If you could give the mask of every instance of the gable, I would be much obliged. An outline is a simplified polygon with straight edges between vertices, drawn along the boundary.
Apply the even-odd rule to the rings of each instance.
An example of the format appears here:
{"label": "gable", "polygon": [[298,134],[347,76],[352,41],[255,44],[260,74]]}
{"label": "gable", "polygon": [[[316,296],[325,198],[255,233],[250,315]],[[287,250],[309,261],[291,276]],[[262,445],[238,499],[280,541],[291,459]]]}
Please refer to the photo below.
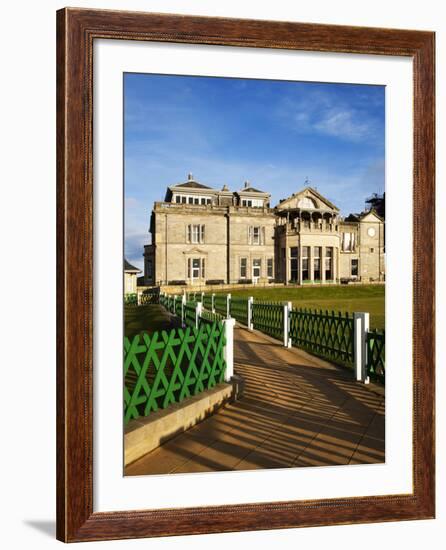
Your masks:
{"label": "gable", "polygon": [[188,189],[192,188],[201,189],[212,189],[210,187],[200,183],[193,180],[190,180],[190,181],[180,184],[175,185],[170,187],[175,188],[184,188]]}
{"label": "gable", "polygon": [[381,217],[380,217],[373,209],[362,216],[361,215],[360,221],[363,222],[372,222],[379,223],[383,221]]}
{"label": "gable", "polygon": [[320,209],[325,210],[334,210],[338,211],[338,208],[315,190],[309,187],[307,187],[299,192],[295,193],[290,197],[279,203],[276,207],[281,210],[300,208],[301,209],[316,210]]}

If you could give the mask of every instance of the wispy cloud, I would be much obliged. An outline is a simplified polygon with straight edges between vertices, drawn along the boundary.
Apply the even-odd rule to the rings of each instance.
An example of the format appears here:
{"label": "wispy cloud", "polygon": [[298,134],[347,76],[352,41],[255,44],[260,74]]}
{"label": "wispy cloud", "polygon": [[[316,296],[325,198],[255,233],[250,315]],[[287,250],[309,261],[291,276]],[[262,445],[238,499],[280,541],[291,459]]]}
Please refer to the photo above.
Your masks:
{"label": "wispy cloud", "polygon": [[363,107],[357,107],[358,99],[350,97],[347,99],[333,93],[323,92],[319,90],[314,91],[310,89],[305,96],[300,95],[296,97],[290,96],[284,97],[277,107],[276,114],[282,122],[296,131],[303,134],[319,134],[354,142],[375,139],[380,129],[381,119],[375,116]]}

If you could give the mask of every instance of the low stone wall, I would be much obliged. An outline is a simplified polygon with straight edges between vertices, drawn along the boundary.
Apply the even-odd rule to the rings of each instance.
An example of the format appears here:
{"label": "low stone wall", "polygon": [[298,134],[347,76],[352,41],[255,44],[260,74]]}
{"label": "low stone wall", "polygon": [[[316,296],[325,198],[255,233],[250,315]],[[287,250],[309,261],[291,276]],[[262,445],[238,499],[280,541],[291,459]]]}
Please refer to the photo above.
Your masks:
{"label": "low stone wall", "polygon": [[240,380],[230,383],[222,383],[211,389],[189,398],[179,404],[172,404],[168,408],[152,413],[148,416],[133,420],[125,427],[124,442],[124,451],[125,467],[177,435],[189,429],[215,412],[224,405],[240,396]]}

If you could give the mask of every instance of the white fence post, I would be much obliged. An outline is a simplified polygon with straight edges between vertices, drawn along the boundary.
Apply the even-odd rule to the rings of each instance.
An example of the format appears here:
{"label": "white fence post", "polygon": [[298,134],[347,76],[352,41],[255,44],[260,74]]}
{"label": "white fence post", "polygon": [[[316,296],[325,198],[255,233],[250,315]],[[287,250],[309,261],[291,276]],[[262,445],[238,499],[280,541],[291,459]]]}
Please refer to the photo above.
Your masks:
{"label": "white fence post", "polygon": [[253,330],[253,322],[252,318],[253,308],[253,297],[249,297],[248,300],[248,311],[247,322],[248,328],[249,330]]}
{"label": "white fence post", "polygon": [[224,358],[226,363],[225,380],[227,383],[233,377],[234,373],[234,355],[233,336],[235,323],[235,319],[230,318],[223,321],[225,336],[226,343],[224,349]]}
{"label": "white fence post", "polygon": [[212,293],[211,300],[211,309],[212,313],[215,313],[215,293]]}
{"label": "white fence post", "polygon": [[227,301],[226,306],[227,312],[226,317],[228,320],[231,316],[230,315],[230,308],[231,294],[227,294],[227,298],[226,301]]}
{"label": "white fence post", "polygon": [[366,336],[369,329],[369,312],[355,312],[353,316],[354,324],[354,359],[356,374],[356,380],[366,383],[370,382],[367,376],[367,355]]}
{"label": "white fence post", "polygon": [[290,312],[292,306],[291,303],[292,302],[288,302],[283,305],[284,312],[283,310],[283,343],[284,347],[291,347],[291,340],[289,337],[289,310]]}
{"label": "white fence post", "polygon": [[196,323],[195,323],[197,330],[199,327],[199,318],[201,317],[202,309],[202,302],[196,302]]}
{"label": "white fence post", "polygon": [[292,303],[288,301],[287,306],[287,314],[286,318],[287,330],[287,340],[286,347],[291,348],[292,346],[292,339],[290,335],[291,323],[291,319]]}

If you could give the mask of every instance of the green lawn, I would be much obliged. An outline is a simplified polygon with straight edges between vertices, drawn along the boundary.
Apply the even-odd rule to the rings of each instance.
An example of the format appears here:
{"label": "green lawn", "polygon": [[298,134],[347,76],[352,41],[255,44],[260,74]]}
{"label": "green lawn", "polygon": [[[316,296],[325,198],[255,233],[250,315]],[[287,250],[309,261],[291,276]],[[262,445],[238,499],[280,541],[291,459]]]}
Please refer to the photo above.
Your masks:
{"label": "green lawn", "polygon": [[124,306],[124,334],[128,337],[132,337],[142,332],[148,332],[150,333],[161,330],[168,330],[178,325],[177,320],[168,313],[163,306],[156,304],[149,304],[142,306]]}
{"label": "green lawn", "polygon": [[349,312],[370,312],[370,328],[385,329],[385,290],[384,285],[341,285],[337,286],[311,287],[256,288],[254,285],[251,289],[230,290],[232,296],[251,296],[255,299],[269,301],[291,301],[294,308],[308,308],[322,310]]}

